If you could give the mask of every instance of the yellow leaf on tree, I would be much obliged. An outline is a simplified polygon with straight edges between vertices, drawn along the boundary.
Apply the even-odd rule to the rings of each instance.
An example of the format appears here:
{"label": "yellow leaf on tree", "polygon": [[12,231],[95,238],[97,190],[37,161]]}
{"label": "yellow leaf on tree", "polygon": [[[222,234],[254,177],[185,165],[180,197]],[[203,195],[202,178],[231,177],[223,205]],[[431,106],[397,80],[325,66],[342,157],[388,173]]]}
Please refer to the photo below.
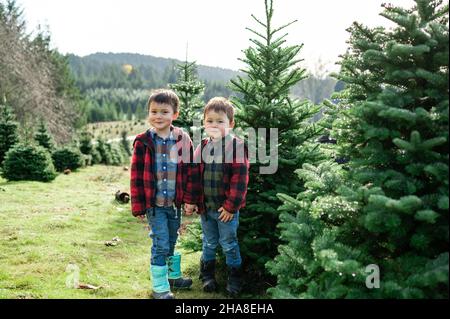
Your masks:
{"label": "yellow leaf on tree", "polygon": [[128,75],[133,71],[133,66],[129,64],[125,64],[122,66],[122,70]]}

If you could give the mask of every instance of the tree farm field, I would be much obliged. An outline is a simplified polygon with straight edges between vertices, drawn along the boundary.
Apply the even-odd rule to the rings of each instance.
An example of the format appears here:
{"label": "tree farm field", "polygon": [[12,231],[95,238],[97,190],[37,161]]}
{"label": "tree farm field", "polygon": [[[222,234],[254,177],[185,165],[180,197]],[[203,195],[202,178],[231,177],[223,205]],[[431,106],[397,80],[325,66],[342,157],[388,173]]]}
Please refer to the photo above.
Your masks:
{"label": "tree farm field", "polygon": [[134,136],[148,129],[148,125],[147,121],[141,120],[136,120],[134,121],[114,121],[106,122],[90,123],[85,126],[85,129],[92,134],[94,138],[102,138],[107,140],[112,139],[117,139],[121,138],[122,131],[126,132],[127,136]]}
{"label": "tree farm field", "polygon": [[[117,191],[129,191],[129,172],[120,167],[97,165],[75,171],[68,175],[61,174],[51,183],[31,182],[8,182],[0,177],[0,299],[9,298],[56,298],[60,299],[99,298],[131,298],[144,299],[151,298],[151,284],[149,276],[149,261],[151,241],[146,220],[141,221],[131,215],[129,204],[122,204],[116,201],[114,196]],[[190,253],[183,250],[182,271],[193,279],[194,284],[191,290],[175,292],[177,299],[213,298],[227,298],[221,293],[205,294],[198,279],[200,253]],[[66,284],[71,270],[70,266],[79,269],[79,285],[87,289],[77,289]],[[120,238],[115,245],[105,245],[116,237]],[[183,223],[197,217],[183,217]]]}

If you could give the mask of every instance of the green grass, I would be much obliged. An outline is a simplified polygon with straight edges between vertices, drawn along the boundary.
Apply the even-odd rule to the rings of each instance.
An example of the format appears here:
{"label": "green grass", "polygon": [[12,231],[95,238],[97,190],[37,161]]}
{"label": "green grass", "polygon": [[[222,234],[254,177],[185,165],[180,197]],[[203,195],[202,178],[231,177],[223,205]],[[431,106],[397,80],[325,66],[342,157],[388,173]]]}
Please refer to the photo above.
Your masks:
{"label": "green grass", "polygon": [[[120,167],[95,166],[83,169],[68,175],[59,175],[52,183],[28,182],[8,182],[0,177],[0,298],[150,298],[151,283],[149,276],[149,264],[151,240],[148,236],[147,222],[138,220],[131,215],[129,205],[118,204],[114,199],[114,195],[117,190],[129,191],[129,172]],[[211,298],[226,298],[223,292],[208,295],[202,291],[198,276],[199,253],[182,252],[182,271],[189,276],[195,281],[191,290],[175,292],[176,297],[180,299]],[[102,287],[97,290],[74,289],[66,287],[66,279],[70,273],[65,271],[69,264],[75,264],[79,269],[79,282]],[[108,247],[103,243],[117,236],[123,241],[116,246]],[[184,222],[189,220],[183,216]]]}

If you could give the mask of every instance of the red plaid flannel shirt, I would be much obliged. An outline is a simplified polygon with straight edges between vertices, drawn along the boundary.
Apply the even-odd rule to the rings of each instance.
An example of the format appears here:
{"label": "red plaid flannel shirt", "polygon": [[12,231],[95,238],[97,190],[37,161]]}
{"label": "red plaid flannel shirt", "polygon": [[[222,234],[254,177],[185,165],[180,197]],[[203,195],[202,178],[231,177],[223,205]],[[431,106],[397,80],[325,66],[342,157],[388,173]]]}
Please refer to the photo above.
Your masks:
{"label": "red plaid flannel shirt", "polygon": [[[145,215],[146,209],[155,207],[156,187],[155,160],[155,148],[151,136],[148,131],[137,136],[133,144],[134,148],[131,163],[131,177],[130,182],[131,204],[132,212],[133,216]],[[175,205],[180,208],[183,203],[194,204],[194,199],[191,190],[193,190],[192,181],[193,166],[192,164],[193,146],[189,135],[179,128],[171,126],[172,132],[177,140],[176,144],[178,151],[179,160],[177,165]]]}
{"label": "red plaid flannel shirt", "polygon": [[[245,206],[246,202],[247,187],[249,180],[249,164],[247,148],[242,140],[235,137],[227,141],[225,147],[225,154],[233,152],[233,163],[227,163],[224,160],[223,169],[223,188],[225,192],[226,199],[221,206],[230,213],[234,213]],[[209,139],[204,139],[194,152],[195,171],[191,177],[192,185],[192,189],[191,193],[194,194],[194,200],[198,206],[198,213],[201,214],[206,211],[205,203],[205,197],[203,187],[203,176],[205,165],[201,154]],[[243,159],[237,151],[242,147],[245,151],[243,153]]]}

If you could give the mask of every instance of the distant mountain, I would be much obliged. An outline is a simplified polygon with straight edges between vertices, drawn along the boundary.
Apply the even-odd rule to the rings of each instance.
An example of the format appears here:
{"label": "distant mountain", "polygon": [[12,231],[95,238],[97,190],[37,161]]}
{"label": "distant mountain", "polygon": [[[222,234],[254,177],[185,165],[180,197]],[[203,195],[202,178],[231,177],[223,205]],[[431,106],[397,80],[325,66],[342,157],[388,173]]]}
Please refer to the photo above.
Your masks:
{"label": "distant mountain", "polygon": [[[184,62],[175,59],[154,57],[146,55],[127,53],[97,53],[82,57],[72,54],[68,55],[68,62],[77,86],[88,101],[87,114],[87,122],[111,121],[125,119],[142,119],[147,116],[146,103],[148,98],[149,90],[168,87],[168,85],[177,81],[179,74],[176,65]],[[236,77],[239,73],[231,70],[215,67],[197,65],[197,75],[205,84],[205,89],[202,98],[205,103],[211,98],[217,96],[229,97],[232,93],[231,89],[227,87],[229,80]]]}
{"label": "distant mountain", "polygon": [[[73,55],[69,55],[69,61],[74,63],[74,60],[80,60],[84,62],[90,62],[104,64],[120,64],[118,65],[130,64],[134,66],[145,66],[153,68],[158,73],[162,74],[169,68],[176,64],[184,62],[176,59],[156,57],[150,55],[146,55],[130,53],[96,53],[81,57]],[[231,79],[236,77],[240,73],[229,69],[201,65],[197,65],[198,69],[198,75],[200,79],[208,81],[227,82]]]}
{"label": "distant mountain", "polygon": [[[184,62],[175,59],[156,57],[147,55],[128,53],[96,53],[82,57],[70,54],[68,58],[70,68],[75,79],[75,83],[89,102],[87,109],[88,122],[111,121],[126,118],[131,119],[135,118],[142,119],[147,116],[146,103],[148,98],[149,90],[166,87],[171,83],[175,83],[179,75],[176,65]],[[222,96],[228,98],[233,94],[228,82],[239,75],[244,76],[244,73],[218,67],[197,65],[197,75],[205,84],[205,89],[202,98],[205,103],[214,96]],[[320,78],[311,76],[293,87],[291,91],[292,95],[301,99],[307,99],[317,104],[322,102],[324,98],[329,98],[334,90],[336,80],[328,77]]]}

